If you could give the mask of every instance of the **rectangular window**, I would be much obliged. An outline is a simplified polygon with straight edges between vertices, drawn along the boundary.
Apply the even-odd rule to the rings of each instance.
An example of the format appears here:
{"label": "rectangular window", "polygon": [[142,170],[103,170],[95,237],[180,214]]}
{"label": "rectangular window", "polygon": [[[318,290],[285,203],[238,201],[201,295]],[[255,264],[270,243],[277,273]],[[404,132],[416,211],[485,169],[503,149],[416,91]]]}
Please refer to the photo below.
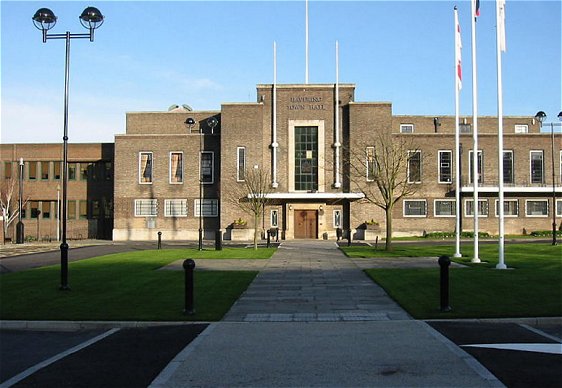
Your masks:
{"label": "rectangular window", "polygon": [[530,176],[532,184],[540,184],[544,183],[544,168],[543,151],[530,151]]}
{"label": "rectangular window", "polygon": [[403,216],[406,217],[426,217],[427,213],[427,205],[426,200],[404,200]]}
{"label": "rectangular window", "polygon": [[37,166],[38,162],[28,162],[28,179],[31,180],[36,180],[37,178]]}
{"label": "rectangular window", "polygon": [[[519,213],[518,203],[518,199],[504,199],[504,216],[507,217],[517,217]],[[499,200],[495,199],[495,216],[499,218]]]}
{"label": "rectangular window", "polygon": [[199,199],[194,200],[194,217],[200,217],[200,213],[204,217],[218,217],[218,199],[203,199],[201,204]]}
{"label": "rectangular window", "polygon": [[375,147],[367,147],[366,150],[366,177],[367,181],[374,181],[376,176],[375,153]]}
{"label": "rectangular window", "polygon": [[[6,161],[8,162],[4,162],[4,178],[7,180],[12,178],[12,162]],[[562,157],[561,159],[562,162]],[[562,156],[562,154],[560,155]]]}
{"label": "rectangular window", "polygon": [[548,200],[544,199],[544,200],[525,200],[526,216],[529,217],[548,217]]}
{"label": "rectangular window", "polygon": [[246,148],[244,147],[237,147],[237,181],[241,182],[245,180],[246,158]]}
{"label": "rectangular window", "polygon": [[183,152],[170,152],[169,169],[169,180],[170,184],[179,184],[183,183]]}
{"label": "rectangular window", "polygon": [[308,127],[295,127],[294,132],[295,136],[294,143],[294,158],[295,190],[302,191],[313,191],[318,190],[318,127],[314,126]]}
{"label": "rectangular window", "polygon": [[414,133],[414,124],[400,124],[400,133]]}
{"label": "rectangular window", "polygon": [[556,200],[556,216],[558,217],[562,217],[562,200]]}
{"label": "rectangular window", "polygon": [[41,162],[41,179],[43,180],[47,180],[49,179],[49,175],[50,163],[46,161],[42,161],[44,162]]}
{"label": "rectangular window", "polygon": [[200,157],[200,179],[203,184],[210,184],[214,183],[214,152],[210,151],[202,151]]}
{"label": "rectangular window", "polygon": [[417,150],[415,151],[408,151],[408,164],[407,175],[408,173],[407,179],[408,183],[421,183],[421,151]]}
{"label": "rectangular window", "polygon": [[43,219],[47,219],[51,218],[51,202],[49,201],[43,201],[41,204],[41,214]]}
{"label": "rectangular window", "polygon": [[518,134],[523,134],[528,133],[528,125],[515,125],[514,128],[515,133]]}
{"label": "rectangular window", "polygon": [[100,201],[98,200],[92,200],[91,203],[91,218],[95,219],[99,219],[100,218],[101,210]]}
{"label": "rectangular window", "polygon": [[135,216],[138,217],[153,216],[157,216],[158,208],[157,199],[137,199],[134,201],[135,211]]}
{"label": "rectangular window", "polygon": [[278,227],[278,210],[271,210],[270,217],[270,223],[271,227]]}
{"label": "rectangular window", "polygon": [[88,179],[90,167],[90,163],[86,163],[82,162],[84,163],[79,163],[80,179],[80,180],[87,181]]}
{"label": "rectangular window", "polygon": [[445,151],[439,151],[439,183],[452,183],[452,151],[447,150]]}
{"label": "rectangular window", "polygon": [[[482,175],[483,167],[483,152],[482,150],[478,150],[477,155],[477,169],[478,183],[482,183],[483,181],[483,173]],[[469,150],[469,159],[468,163],[469,167],[469,183],[473,184],[473,150]]]}
{"label": "rectangular window", "polygon": [[56,180],[60,180],[61,178],[61,169],[62,163],[59,161],[55,161],[53,162],[54,170],[54,179]]}
{"label": "rectangular window", "polygon": [[342,226],[342,219],[341,210],[334,210],[333,215],[333,227],[336,228],[341,228]]}
{"label": "rectangular window", "polygon": [[[486,199],[479,199],[478,201],[479,205],[479,209],[478,214],[479,218],[482,217],[487,217],[488,215],[488,200]],[[468,200],[465,200],[465,216],[468,217],[474,217],[474,200],[470,199],[466,199]]]}
{"label": "rectangular window", "polygon": [[513,152],[512,150],[508,150],[503,152],[503,183],[506,184],[513,184],[514,182],[514,169]]}
{"label": "rectangular window", "polygon": [[113,202],[110,200],[104,197],[102,200],[103,210],[104,218],[113,218]]}
{"label": "rectangular window", "polygon": [[71,220],[76,219],[76,201],[75,201],[71,200],[73,201],[68,201],[67,212],[67,219]]}
{"label": "rectangular window", "polygon": [[434,217],[455,217],[456,213],[456,200],[449,200],[444,199],[440,200],[434,200]]}
{"label": "rectangular window", "polygon": [[79,219],[87,219],[88,217],[88,201],[86,200],[80,200],[79,203]]}
{"label": "rectangular window", "polygon": [[471,124],[461,124],[463,123],[459,124],[459,132],[462,134],[468,134],[472,133],[472,128]]}
{"label": "rectangular window", "polygon": [[153,180],[153,152],[139,152],[139,184],[151,184]]}
{"label": "rectangular window", "polygon": [[68,163],[68,180],[76,180],[77,164],[78,163]]}
{"label": "rectangular window", "polygon": [[38,218],[40,213],[39,206],[39,202],[37,201],[29,201],[31,211],[30,212],[32,220],[34,218]]}
{"label": "rectangular window", "polygon": [[187,199],[168,199],[164,201],[165,207],[165,212],[164,217],[186,217],[188,213],[187,203]]}

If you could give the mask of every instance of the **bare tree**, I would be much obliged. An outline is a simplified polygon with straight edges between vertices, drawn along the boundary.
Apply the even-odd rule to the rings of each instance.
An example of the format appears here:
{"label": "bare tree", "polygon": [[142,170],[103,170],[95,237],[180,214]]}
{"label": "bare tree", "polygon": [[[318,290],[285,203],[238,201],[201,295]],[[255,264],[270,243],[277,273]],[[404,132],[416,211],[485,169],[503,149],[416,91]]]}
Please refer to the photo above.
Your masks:
{"label": "bare tree", "polygon": [[[411,139],[401,136],[395,136],[385,131],[376,133],[374,143],[365,147],[363,152],[349,155],[350,180],[365,196],[365,200],[379,207],[385,212],[386,224],[386,250],[392,250],[392,213],[395,205],[400,199],[412,195],[417,191],[417,187],[409,182],[408,176],[415,181],[421,171],[415,169],[421,165],[421,151],[414,146]],[[419,163],[414,163],[414,158],[420,158]]]}
{"label": "bare tree", "polygon": [[[18,192],[16,189],[18,181],[13,178],[4,179],[0,184],[0,208],[2,213],[4,236],[6,236],[10,225],[19,215],[19,205],[18,207],[19,197]],[[22,206],[25,206],[29,199],[29,197],[23,199]]]}
{"label": "bare tree", "polygon": [[255,168],[244,170],[244,181],[237,184],[233,191],[233,195],[228,200],[236,205],[246,213],[253,217],[254,237],[253,239],[254,249],[257,249],[258,236],[259,230],[259,222],[266,206],[272,202],[269,196],[273,191],[270,174],[266,171],[254,165]]}

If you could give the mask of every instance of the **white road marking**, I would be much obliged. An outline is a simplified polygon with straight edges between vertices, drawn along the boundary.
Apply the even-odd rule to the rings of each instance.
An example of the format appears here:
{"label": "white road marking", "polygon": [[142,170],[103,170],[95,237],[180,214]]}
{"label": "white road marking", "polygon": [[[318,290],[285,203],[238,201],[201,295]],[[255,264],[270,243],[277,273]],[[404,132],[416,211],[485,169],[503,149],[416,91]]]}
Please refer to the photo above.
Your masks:
{"label": "white road marking", "polygon": [[562,344],[550,343],[547,344],[543,343],[504,343],[500,344],[482,344],[460,345],[463,347],[471,347],[486,348],[504,350],[512,350],[532,352],[554,354],[558,354],[562,355]]}

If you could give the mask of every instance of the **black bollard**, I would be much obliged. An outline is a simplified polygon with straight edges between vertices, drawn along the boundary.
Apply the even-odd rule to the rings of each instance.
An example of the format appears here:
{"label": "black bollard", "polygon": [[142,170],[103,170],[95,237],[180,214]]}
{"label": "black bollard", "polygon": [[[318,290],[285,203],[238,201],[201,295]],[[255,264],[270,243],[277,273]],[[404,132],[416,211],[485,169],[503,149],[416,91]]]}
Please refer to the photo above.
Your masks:
{"label": "black bollard", "polygon": [[162,232],[160,231],[157,233],[158,237],[157,249],[161,249],[161,240]]}
{"label": "black bollard", "polygon": [[279,228],[276,228],[275,230],[275,234],[276,242],[279,242]]}
{"label": "black bollard", "polygon": [[191,259],[187,259],[183,261],[183,266],[185,274],[185,303],[184,314],[191,315],[195,313],[194,306],[194,279],[193,275],[195,266],[195,261]]}
{"label": "black bollard", "polygon": [[336,227],[336,232],[337,242],[339,242],[342,237],[342,229],[338,227],[337,229]]}
{"label": "black bollard", "polygon": [[449,257],[445,255],[439,257],[438,261],[440,268],[440,310],[443,312],[448,312],[452,310],[449,304],[449,268],[451,261]]}
{"label": "black bollard", "polygon": [[351,229],[348,229],[347,232],[348,243],[348,247],[351,246],[352,240],[352,236]]}
{"label": "black bollard", "polygon": [[375,242],[375,250],[378,249],[378,243],[379,237],[377,234]]}
{"label": "black bollard", "polygon": [[220,229],[215,231],[215,250],[222,250],[222,232]]}
{"label": "black bollard", "polygon": [[267,248],[271,247],[270,246],[271,240],[271,231],[269,230],[267,230]]}

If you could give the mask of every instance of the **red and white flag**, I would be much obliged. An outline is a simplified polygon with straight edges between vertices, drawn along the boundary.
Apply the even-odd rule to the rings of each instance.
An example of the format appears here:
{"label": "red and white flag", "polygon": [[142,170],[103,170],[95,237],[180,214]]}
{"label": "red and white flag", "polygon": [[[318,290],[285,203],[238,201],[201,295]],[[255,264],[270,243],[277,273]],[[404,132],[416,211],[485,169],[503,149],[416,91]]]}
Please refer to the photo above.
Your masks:
{"label": "red and white flag", "polygon": [[462,47],[461,32],[459,20],[458,15],[458,11],[455,6],[454,12],[455,20],[455,58],[456,68],[457,86],[459,90],[462,89]]}
{"label": "red and white flag", "polygon": [[476,21],[476,18],[480,16],[480,1],[478,0],[472,0],[472,1],[474,4],[474,17]]}

